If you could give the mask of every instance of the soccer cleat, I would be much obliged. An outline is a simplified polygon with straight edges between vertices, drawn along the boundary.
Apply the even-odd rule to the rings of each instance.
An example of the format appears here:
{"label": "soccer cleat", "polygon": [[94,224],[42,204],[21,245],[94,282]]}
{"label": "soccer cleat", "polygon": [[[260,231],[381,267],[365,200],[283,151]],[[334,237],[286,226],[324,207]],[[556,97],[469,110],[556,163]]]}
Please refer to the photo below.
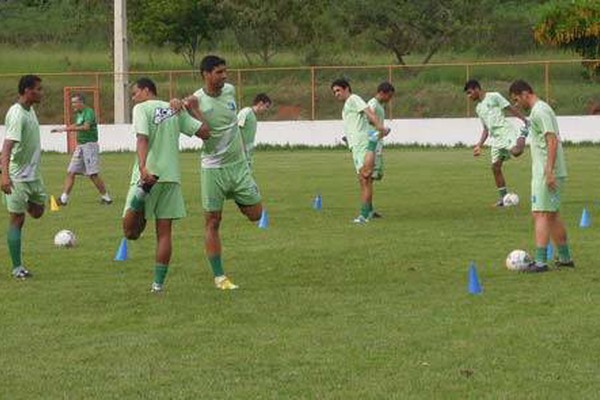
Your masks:
{"label": "soccer cleat", "polygon": [[153,281],[150,292],[153,293],[162,293],[164,290],[164,285],[154,282]]}
{"label": "soccer cleat", "polygon": [[544,263],[537,262],[533,262],[528,265],[528,266],[524,268],[521,272],[528,273],[538,273],[545,272],[549,271],[548,265]]}
{"label": "soccer cleat", "polygon": [[573,260],[566,261],[562,261],[558,259],[554,261],[554,263],[555,267],[559,269],[562,268],[575,268],[575,264]]}
{"label": "soccer cleat", "polygon": [[369,219],[383,218],[382,214],[379,213],[375,211],[372,211],[370,214]]}
{"label": "soccer cleat", "polygon": [[502,207],[506,206],[504,204],[504,202],[502,198],[497,201],[497,202],[493,204],[493,207]]}
{"label": "soccer cleat", "polygon": [[224,276],[219,276],[221,277],[215,277],[214,281],[215,283],[216,288],[220,289],[221,290],[234,290],[239,288],[239,286],[234,284],[230,281],[228,277]]}
{"label": "soccer cleat", "polygon": [[63,202],[60,196],[56,198],[56,203],[60,206],[67,206],[68,202]]}
{"label": "soccer cleat", "polygon": [[17,268],[12,273],[14,278],[22,280],[28,279],[33,277],[33,274],[23,267],[22,266]]}
{"label": "soccer cleat", "polygon": [[114,200],[110,199],[101,198],[100,200],[100,204],[105,205],[109,205],[113,203],[113,201]]}
{"label": "soccer cleat", "polygon": [[364,224],[370,221],[369,220],[369,219],[364,217],[361,215],[360,215],[354,219],[353,222],[353,223],[358,224]]}

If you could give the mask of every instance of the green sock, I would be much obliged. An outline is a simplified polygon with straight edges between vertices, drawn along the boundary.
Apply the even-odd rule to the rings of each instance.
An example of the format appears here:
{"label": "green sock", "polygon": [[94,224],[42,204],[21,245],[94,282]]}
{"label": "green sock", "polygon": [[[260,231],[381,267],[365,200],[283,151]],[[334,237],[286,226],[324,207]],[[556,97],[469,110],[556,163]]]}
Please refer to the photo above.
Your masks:
{"label": "green sock", "polygon": [[7,243],[9,248],[9,252],[12,260],[13,268],[18,267],[22,265],[21,252],[21,229],[10,225],[8,230],[7,239]]}
{"label": "green sock", "polygon": [[563,244],[565,245],[559,245],[558,248],[559,261],[566,262],[571,261],[571,257],[569,245],[567,244]]}
{"label": "green sock", "polygon": [[369,218],[370,210],[370,204],[368,203],[363,203],[361,207],[361,211],[360,212],[361,216],[365,218]]}
{"label": "green sock", "polygon": [[165,279],[168,271],[168,265],[161,264],[157,264],[155,265],[154,278],[154,282],[161,285],[164,284]]}
{"label": "green sock", "polygon": [[498,191],[501,198],[505,198],[504,197],[508,192],[506,187],[500,187],[502,188],[498,188]]}
{"label": "green sock", "polygon": [[223,269],[221,255],[219,254],[217,255],[209,256],[208,259],[214,275],[216,277],[225,275]]}
{"label": "green sock", "polygon": [[535,261],[539,263],[547,264],[547,247],[536,247]]}

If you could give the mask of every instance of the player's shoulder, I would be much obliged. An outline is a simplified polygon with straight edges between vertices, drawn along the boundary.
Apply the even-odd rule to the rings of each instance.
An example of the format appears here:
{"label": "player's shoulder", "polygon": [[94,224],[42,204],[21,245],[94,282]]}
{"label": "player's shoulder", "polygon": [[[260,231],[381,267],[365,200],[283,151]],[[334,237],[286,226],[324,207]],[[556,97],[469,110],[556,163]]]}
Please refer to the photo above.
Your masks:
{"label": "player's shoulder", "polygon": [[18,103],[14,103],[7,111],[6,116],[9,117],[13,117],[21,115],[24,113],[24,110],[22,106]]}
{"label": "player's shoulder", "polygon": [[372,97],[367,103],[368,105],[372,107],[376,107],[380,105],[380,104],[376,97]]}
{"label": "player's shoulder", "polygon": [[238,114],[240,116],[249,116],[252,112],[252,107],[245,107],[241,109]]}

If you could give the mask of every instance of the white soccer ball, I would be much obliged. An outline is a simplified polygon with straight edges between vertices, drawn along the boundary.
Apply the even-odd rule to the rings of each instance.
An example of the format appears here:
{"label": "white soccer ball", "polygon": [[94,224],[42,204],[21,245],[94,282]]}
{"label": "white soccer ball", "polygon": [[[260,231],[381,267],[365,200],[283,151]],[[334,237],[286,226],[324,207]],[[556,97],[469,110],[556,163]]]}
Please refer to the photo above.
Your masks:
{"label": "white soccer ball", "polygon": [[506,257],[506,266],[509,270],[516,271],[520,271],[526,268],[532,261],[531,257],[526,251],[522,250],[514,250]]}
{"label": "white soccer ball", "polygon": [[69,230],[61,230],[55,235],[54,240],[54,244],[58,247],[65,247],[69,248],[75,246],[76,240],[74,233]]}
{"label": "white soccer ball", "polygon": [[507,193],[503,198],[503,202],[504,206],[510,207],[511,206],[517,206],[519,203],[519,196],[515,193]]}

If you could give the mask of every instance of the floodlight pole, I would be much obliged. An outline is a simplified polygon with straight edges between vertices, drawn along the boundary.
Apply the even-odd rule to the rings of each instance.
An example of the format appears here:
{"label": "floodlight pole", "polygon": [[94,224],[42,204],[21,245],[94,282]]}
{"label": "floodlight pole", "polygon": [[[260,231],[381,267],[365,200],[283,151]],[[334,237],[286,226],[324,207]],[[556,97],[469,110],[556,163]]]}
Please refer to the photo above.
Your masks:
{"label": "floodlight pole", "polygon": [[126,0],[114,0],[114,123],[130,123],[128,96],[128,71],[129,67],[128,60],[127,23]]}

